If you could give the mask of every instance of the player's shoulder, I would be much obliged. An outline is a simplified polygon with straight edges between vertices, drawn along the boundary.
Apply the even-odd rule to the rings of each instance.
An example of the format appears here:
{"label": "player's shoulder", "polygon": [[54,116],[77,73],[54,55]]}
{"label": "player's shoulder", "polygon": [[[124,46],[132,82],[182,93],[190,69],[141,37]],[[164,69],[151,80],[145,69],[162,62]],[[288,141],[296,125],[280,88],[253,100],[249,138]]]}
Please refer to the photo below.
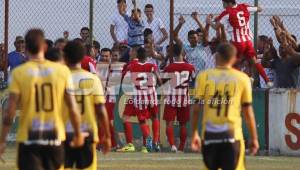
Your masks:
{"label": "player's shoulder", "polygon": [[232,75],[233,75],[237,78],[242,81],[245,81],[250,80],[249,76],[245,73],[236,69],[232,69],[230,70]]}

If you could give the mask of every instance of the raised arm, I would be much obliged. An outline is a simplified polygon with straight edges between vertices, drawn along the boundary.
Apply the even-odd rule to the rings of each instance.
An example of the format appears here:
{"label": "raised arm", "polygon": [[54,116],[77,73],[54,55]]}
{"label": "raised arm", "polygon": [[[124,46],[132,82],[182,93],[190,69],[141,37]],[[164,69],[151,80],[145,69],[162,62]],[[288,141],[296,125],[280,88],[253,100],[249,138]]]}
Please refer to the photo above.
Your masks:
{"label": "raised arm", "polygon": [[177,44],[183,45],[183,43],[181,39],[179,37],[179,33],[181,29],[185,22],[185,20],[183,16],[181,15],[179,18],[179,22],[174,31],[174,39]]}
{"label": "raised arm", "polygon": [[118,43],[118,41],[117,37],[115,33],[115,25],[111,25],[110,28],[110,33],[112,38],[114,42],[114,43]]}
{"label": "raised arm", "polygon": [[138,12],[137,8],[137,4],[136,0],[132,0],[132,2],[134,9],[133,8],[134,12],[133,16],[136,20],[140,21],[139,13]]}
{"label": "raised arm", "polygon": [[204,27],[200,21],[199,17],[197,12],[193,12],[191,15],[191,16],[197,24],[198,26],[201,30],[203,33],[205,30],[205,28]]}

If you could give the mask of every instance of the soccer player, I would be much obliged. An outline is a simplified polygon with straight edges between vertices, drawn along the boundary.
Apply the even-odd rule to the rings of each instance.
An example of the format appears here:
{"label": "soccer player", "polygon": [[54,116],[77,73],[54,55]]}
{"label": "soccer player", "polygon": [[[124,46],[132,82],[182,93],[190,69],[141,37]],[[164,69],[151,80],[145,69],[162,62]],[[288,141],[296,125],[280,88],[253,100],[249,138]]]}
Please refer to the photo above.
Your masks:
{"label": "soccer player", "polygon": [[[245,149],[242,128],[242,119],[241,110],[244,115],[251,136],[250,145],[250,150],[252,155],[256,154],[259,148],[258,139],[256,128],[256,124],[252,104],[252,92],[250,78],[244,73],[237,70],[232,67],[236,61],[237,50],[234,46],[228,43],[224,43],[218,47],[216,56],[217,68],[205,71],[198,76],[197,79],[195,93],[195,103],[193,107],[194,114],[192,120],[192,149],[195,151],[200,151],[201,147],[204,158],[204,162],[207,168],[211,170],[223,169],[224,170],[245,170],[244,160],[245,162]],[[198,128],[199,114],[203,105],[202,128],[201,137],[203,142],[202,143],[198,133]]]}
{"label": "soccer player", "polygon": [[[146,56],[146,51],[144,48],[140,47],[137,51],[138,62],[133,64],[129,65],[127,75],[129,75],[135,87],[133,94],[133,106],[135,114],[139,120],[140,126],[143,136],[143,142],[144,146],[142,149],[142,153],[147,153],[152,151],[153,146],[155,151],[159,151],[160,149],[158,144],[159,136],[159,130],[158,109],[158,105],[156,89],[156,82],[161,83],[161,81],[158,73],[158,69],[156,65],[146,62],[147,57]],[[150,131],[149,127],[146,122],[146,121],[152,117],[152,123],[154,127],[153,136],[154,136],[153,141],[150,135]],[[154,144],[152,146],[152,141]]]}
{"label": "soccer player", "polygon": [[88,45],[85,45],[86,50],[84,51],[86,51],[86,55],[84,57],[81,62],[81,66],[83,69],[95,74],[96,72],[96,66],[97,62],[96,57],[96,51],[93,45],[92,45],[86,44]]}
{"label": "soccer player", "polygon": [[225,25],[230,38],[230,42],[237,48],[238,52],[238,58],[237,63],[234,65],[238,67],[244,56],[249,60],[250,60],[254,63],[257,70],[262,77],[269,86],[272,86],[272,84],[267,76],[263,67],[257,60],[256,51],[253,46],[252,39],[253,39],[253,35],[250,29],[250,12],[260,12],[263,10],[259,7],[256,7],[245,4],[237,4],[235,0],[222,0],[225,11],[220,14],[215,20],[217,24],[213,26],[214,28],[221,23],[221,24]]}
{"label": "soccer player", "polygon": [[170,85],[167,94],[165,101],[164,119],[167,125],[166,128],[166,132],[171,149],[172,152],[177,152],[177,147],[175,146],[174,131],[173,126],[175,120],[179,121],[180,125],[180,140],[179,151],[184,151],[187,136],[187,132],[186,125],[190,118],[190,105],[189,86],[189,82],[195,79],[195,69],[193,65],[184,62],[183,52],[183,48],[180,44],[175,44],[173,48],[173,54],[176,61],[167,66],[164,70],[165,73],[168,73],[167,77],[171,79],[169,85]]}
{"label": "soccer player", "polygon": [[[133,105],[132,98],[130,98],[126,101],[125,108],[123,114],[124,130],[126,141],[127,144],[122,148],[118,151],[123,152],[133,152],[135,151],[135,147],[133,144],[133,132],[132,123],[130,122],[130,118],[134,116],[135,116],[134,108]],[[130,62],[124,65],[122,72],[122,88],[124,88],[123,81],[125,76],[128,71],[129,66],[133,64],[138,63],[137,54],[137,49],[140,47],[135,47],[130,49],[129,54],[130,58]]]}
{"label": "soccer player", "polygon": [[80,131],[80,122],[81,117],[77,110],[75,99],[68,91],[72,90],[71,75],[70,71],[66,66],[45,60],[45,40],[43,31],[38,29],[33,29],[28,31],[25,37],[26,46],[26,50],[29,57],[29,61],[15,69],[12,73],[9,85],[9,92],[8,107],[4,114],[3,124],[0,142],[0,158],[3,153],[5,148],[6,137],[9,131],[15,116],[17,106],[21,106],[20,119],[17,135],[18,149],[17,167],[21,170],[31,170],[40,169],[55,170],[63,167],[64,155],[64,149],[62,143],[66,138],[65,134],[65,130],[63,122],[63,117],[61,113],[64,100],[69,110],[70,121],[73,127],[74,131],[72,146],[82,146],[84,142],[84,137]]}
{"label": "soccer player", "polygon": [[[80,63],[84,55],[85,48],[82,43],[72,41],[67,44],[64,50],[66,63],[71,70],[73,81],[74,91],[69,92],[74,94],[82,117],[82,122],[81,131],[88,134],[88,136],[85,140],[84,146],[75,149],[70,146],[70,140],[74,134],[73,129],[70,125],[70,120],[68,116],[64,117],[66,127],[67,139],[65,143],[65,168],[73,168],[74,166],[78,169],[86,169],[97,170],[97,162],[96,145],[99,141],[98,132],[98,128],[103,128],[103,134],[101,143],[103,144],[103,152],[106,153],[109,151],[111,146],[109,122],[107,114],[105,107],[105,102],[104,93],[102,88],[102,84],[100,80],[97,76],[82,69]],[[63,111],[64,114],[68,113],[68,108]]]}

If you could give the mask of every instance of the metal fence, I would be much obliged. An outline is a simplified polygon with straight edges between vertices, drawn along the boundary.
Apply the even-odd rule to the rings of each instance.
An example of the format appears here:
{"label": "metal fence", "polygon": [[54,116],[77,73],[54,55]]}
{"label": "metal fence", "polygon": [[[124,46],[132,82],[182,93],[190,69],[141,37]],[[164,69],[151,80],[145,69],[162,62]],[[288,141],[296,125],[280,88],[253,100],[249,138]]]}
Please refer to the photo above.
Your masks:
{"label": "metal fence", "polygon": [[[9,52],[14,49],[13,43],[16,36],[24,34],[30,27],[40,27],[45,30],[47,38],[54,40],[63,36],[63,31],[69,31],[70,35],[69,39],[79,37],[80,28],[86,26],[92,21],[93,25],[94,39],[99,41],[102,47],[111,47],[113,43],[109,30],[112,20],[113,15],[117,15],[117,0],[26,0],[2,0],[0,3],[1,14],[0,21],[1,25],[0,30],[0,42],[4,42],[4,2],[9,1],[9,42],[8,40]],[[264,8],[264,12],[260,14],[257,25],[252,22],[251,29],[258,28],[258,35],[266,34],[265,35],[274,37],[273,31],[268,19],[273,15],[278,15],[282,17],[290,32],[300,38],[300,31],[298,31],[300,26],[300,5],[299,0],[289,0],[281,1],[265,0],[238,0],[239,3],[255,4],[256,1]],[[186,19],[186,23],[180,33],[180,37],[187,42],[187,35],[188,30],[197,28],[197,26],[190,16],[193,11],[197,11],[200,15],[203,23],[206,15],[211,13],[218,14],[223,10],[221,0],[174,0],[174,21],[176,26],[179,15],[184,15]],[[170,24],[170,0],[137,0],[138,7],[143,11],[145,4],[150,3],[154,5],[155,11],[155,16],[161,18],[168,31]],[[127,11],[129,15],[132,8],[131,0],[127,0]],[[91,15],[90,4],[92,2],[94,3],[93,14],[93,20],[89,20]],[[146,18],[144,12],[143,19]],[[213,31],[210,36],[213,36]]]}

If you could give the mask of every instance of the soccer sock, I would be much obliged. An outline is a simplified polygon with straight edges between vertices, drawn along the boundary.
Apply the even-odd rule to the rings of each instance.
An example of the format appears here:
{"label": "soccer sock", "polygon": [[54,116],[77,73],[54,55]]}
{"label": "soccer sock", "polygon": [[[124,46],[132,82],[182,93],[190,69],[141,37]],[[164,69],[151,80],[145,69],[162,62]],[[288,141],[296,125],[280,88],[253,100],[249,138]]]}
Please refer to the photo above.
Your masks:
{"label": "soccer sock", "polygon": [[160,128],[160,124],[159,120],[155,118],[152,123],[153,138],[153,142],[156,143],[160,142],[159,141]]}
{"label": "soccer sock", "polygon": [[111,141],[112,147],[116,147],[117,146],[115,138],[114,127],[112,123],[110,125]]}
{"label": "soccer sock", "polygon": [[255,66],[260,75],[261,75],[266,83],[270,81],[263,67],[260,63],[256,63]]}
{"label": "soccer sock", "polygon": [[180,142],[179,149],[177,150],[183,151],[185,146],[187,135],[187,130],[185,125],[181,125],[180,130]]}
{"label": "soccer sock", "polygon": [[124,121],[124,128],[127,145],[129,143],[132,143],[133,139],[133,131],[132,124],[131,123],[126,121],[125,123]]}
{"label": "soccer sock", "polygon": [[146,144],[146,140],[149,135],[150,137],[150,130],[149,126],[145,123],[140,123],[140,127],[143,135],[143,143],[144,147]]}
{"label": "soccer sock", "polygon": [[170,145],[171,146],[175,145],[175,141],[174,137],[175,139],[174,135],[174,131],[172,126],[167,126],[166,130],[166,134],[168,139],[168,141]]}

